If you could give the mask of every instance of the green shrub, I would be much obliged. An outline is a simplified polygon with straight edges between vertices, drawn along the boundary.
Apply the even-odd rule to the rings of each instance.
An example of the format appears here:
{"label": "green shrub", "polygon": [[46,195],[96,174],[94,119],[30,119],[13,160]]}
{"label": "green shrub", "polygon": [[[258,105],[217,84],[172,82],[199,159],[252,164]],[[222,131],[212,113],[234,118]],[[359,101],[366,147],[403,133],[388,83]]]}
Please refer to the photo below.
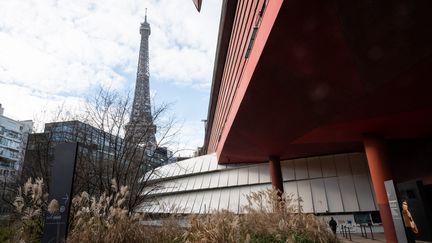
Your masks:
{"label": "green shrub", "polygon": [[293,242],[294,241],[296,243],[314,243],[314,241],[310,239],[309,238],[308,236],[303,233],[299,233],[297,232],[292,235]]}
{"label": "green shrub", "polygon": [[17,233],[17,230],[15,226],[1,226],[0,229],[0,242],[12,242],[12,241],[14,237]]}
{"label": "green shrub", "polygon": [[287,241],[287,237],[284,235],[277,234],[263,233],[255,233],[250,235],[250,242],[253,243],[284,243]]}

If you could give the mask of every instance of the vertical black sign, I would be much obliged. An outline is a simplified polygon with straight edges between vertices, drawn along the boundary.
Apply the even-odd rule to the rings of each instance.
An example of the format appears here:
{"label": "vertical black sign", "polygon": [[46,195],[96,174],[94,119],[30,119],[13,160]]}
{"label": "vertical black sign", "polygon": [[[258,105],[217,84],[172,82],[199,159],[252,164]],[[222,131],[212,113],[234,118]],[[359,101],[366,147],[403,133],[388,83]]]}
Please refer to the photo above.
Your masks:
{"label": "vertical black sign", "polygon": [[386,191],[387,193],[389,204],[390,209],[393,220],[394,225],[398,242],[401,243],[406,243],[408,242],[405,234],[405,228],[402,216],[399,205],[399,203],[396,192],[393,180],[388,180],[384,182]]}
{"label": "vertical black sign", "polygon": [[45,219],[43,239],[42,242],[47,243],[56,242],[54,243],[65,242],[67,231],[70,206],[73,186],[73,182],[77,153],[78,143],[63,143],[56,146],[55,149],[54,160],[51,172],[51,180],[48,204],[54,199],[58,201],[58,211],[54,213],[46,212]]}

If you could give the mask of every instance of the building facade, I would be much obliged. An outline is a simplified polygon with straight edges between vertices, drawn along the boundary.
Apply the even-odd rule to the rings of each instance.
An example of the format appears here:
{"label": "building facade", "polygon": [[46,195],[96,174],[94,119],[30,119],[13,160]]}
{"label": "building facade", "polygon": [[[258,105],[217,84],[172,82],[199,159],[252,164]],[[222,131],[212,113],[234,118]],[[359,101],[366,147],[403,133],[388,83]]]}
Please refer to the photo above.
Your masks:
{"label": "building facade", "polygon": [[[158,168],[153,179],[158,182],[159,189],[152,191],[151,195],[158,196],[158,203],[146,208],[146,212],[153,213],[165,213],[161,205],[175,204],[182,209],[181,213],[205,213],[224,209],[237,213],[242,213],[243,207],[247,205],[246,195],[253,191],[272,188],[270,174],[266,163],[249,163],[230,165],[232,164],[219,165],[215,154],[210,154],[185,160]],[[344,153],[346,154],[329,155],[281,161],[282,174],[285,192],[303,200],[300,204],[304,212],[320,214],[328,213],[335,214],[378,211],[367,166],[367,161],[363,153]]]}
{"label": "building facade", "polygon": [[0,176],[4,179],[10,176],[14,176],[18,174],[21,169],[25,153],[25,149],[27,141],[28,134],[32,131],[33,122],[31,120],[21,121],[14,120],[3,115],[4,108],[2,108],[0,103]]}
{"label": "building facade", "polygon": [[[419,229],[416,239],[432,241],[432,212],[428,205],[432,205],[432,107],[430,73],[432,61],[432,30],[428,27],[432,22],[427,9],[432,8],[432,3],[425,1],[398,1],[379,3],[362,1],[350,2],[310,0],[304,1],[263,0],[257,1],[223,0],[205,139],[203,149],[208,155],[215,154],[217,163],[222,166],[238,166],[247,163],[262,163],[270,178],[272,188],[288,192],[296,188],[287,183],[284,173],[287,168],[283,161],[356,153],[361,153],[364,159],[354,163],[347,159],[339,165],[350,167],[353,173],[367,162],[363,176],[370,179],[374,197],[357,196],[357,200],[367,200],[362,202],[354,200],[352,205],[358,204],[358,212],[362,211],[361,204],[371,204],[378,210],[387,242],[397,242],[396,227],[393,221],[391,210],[398,210],[402,202],[389,204],[385,183],[392,181],[398,194],[398,199],[407,201]],[[315,213],[320,214],[328,207],[339,207],[340,203],[330,201],[327,192],[340,191],[341,198],[356,190],[356,183],[348,193],[341,187],[352,184],[345,181],[337,174],[337,182],[319,183],[295,178],[298,194],[304,190],[303,183],[310,185],[311,195],[306,202]],[[218,202],[228,208],[231,197],[226,195]],[[317,203],[314,199],[314,190],[317,197],[328,199]],[[308,168],[308,178],[317,172]],[[229,177],[223,177],[222,183],[229,183]],[[295,166],[291,173],[298,173]]]}
{"label": "building facade", "polygon": [[[162,215],[170,213],[185,214],[208,214],[217,211],[226,210],[238,214],[244,213],[245,207],[250,206],[247,198],[251,193],[272,189],[271,176],[266,163],[218,164],[216,154],[207,155],[188,159],[160,167],[155,172],[150,181],[154,186],[148,195],[150,199],[141,209],[145,213]],[[332,155],[319,156],[281,161],[281,167],[284,191],[304,213],[313,213],[322,217],[334,217],[342,225],[350,227],[353,232],[361,232],[359,224],[372,223],[374,232],[382,232],[381,222],[369,172],[367,166],[367,161],[364,153],[355,152]]]}
{"label": "building facade", "polygon": [[15,188],[17,176],[21,173],[24,158],[28,135],[32,131],[33,123],[31,120],[19,121],[3,116],[4,108],[0,105],[0,181],[1,185],[0,196],[0,215],[8,214],[10,211],[10,203],[11,196]]}
{"label": "building facade", "polygon": [[[60,143],[71,142],[78,142],[78,168],[80,174],[83,171],[90,170],[86,164],[105,163],[123,163],[127,164],[131,158],[131,154],[133,149],[128,143],[130,142],[121,137],[109,133],[90,125],[76,120],[71,121],[55,122],[45,124],[44,133],[34,133],[29,135],[27,149],[21,179],[24,183],[29,177],[35,178],[40,177],[44,179],[48,186],[50,179],[51,164],[54,158],[53,158],[55,146]],[[137,153],[144,153],[142,160],[147,162],[153,168],[165,164],[173,162],[173,157],[169,150],[162,148],[153,149],[148,148]],[[89,180],[91,172],[82,174],[88,174]]]}
{"label": "building facade", "polygon": [[[29,177],[36,178],[40,177],[44,179],[46,185],[49,185],[51,174],[51,167],[53,159],[55,146],[61,143],[70,142],[79,142],[78,153],[78,160],[83,162],[94,163],[97,161],[107,161],[114,160],[116,155],[118,155],[123,148],[124,144],[124,140],[120,136],[115,136],[104,131],[82,122],[75,120],[73,121],[58,122],[46,123],[43,133],[34,133],[29,135],[27,149],[21,179],[24,183]],[[79,166],[84,165],[79,163]]]}

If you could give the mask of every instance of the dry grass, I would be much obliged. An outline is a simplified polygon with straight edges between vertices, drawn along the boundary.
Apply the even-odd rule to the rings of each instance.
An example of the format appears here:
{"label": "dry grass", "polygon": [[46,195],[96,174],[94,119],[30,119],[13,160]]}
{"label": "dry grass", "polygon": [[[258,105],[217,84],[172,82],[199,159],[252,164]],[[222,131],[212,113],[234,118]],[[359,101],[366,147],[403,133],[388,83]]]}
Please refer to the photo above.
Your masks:
{"label": "dry grass", "polygon": [[72,202],[72,213],[73,217],[70,225],[71,229],[68,238],[68,242],[116,242],[120,243],[125,242],[173,242],[184,232],[173,217],[163,220],[161,226],[147,226],[140,223],[144,218],[144,215],[138,213],[134,214],[129,214],[125,203],[129,194],[129,189],[125,186],[120,186],[113,179],[112,184],[114,195],[109,196],[104,194],[98,198],[91,197],[85,192],[75,197]]}
{"label": "dry grass", "polygon": [[70,223],[70,231],[68,241],[73,242],[130,242],[138,240],[141,234],[139,227],[135,227],[139,219],[134,215],[129,215],[127,209],[124,205],[129,193],[128,188],[124,186],[119,187],[116,181],[112,180],[112,187],[115,194],[111,195],[102,194],[99,198],[91,197],[88,193],[83,192],[79,195],[74,197],[72,201],[72,219]]}
{"label": "dry grass", "polygon": [[245,215],[236,215],[227,211],[215,212],[211,215],[191,217],[191,227],[185,235],[182,241],[191,242],[306,242],[339,242],[327,228],[326,224],[312,214],[306,214],[302,213],[297,201],[293,200],[291,195],[283,195],[280,197],[277,192],[268,190],[254,193],[248,196],[249,205],[244,208]]}
{"label": "dry grass", "polygon": [[329,231],[326,223],[312,214],[306,214],[302,212],[302,209],[298,201],[294,199],[292,195],[284,194],[280,197],[276,191],[269,190],[252,193],[248,196],[249,205],[245,209],[246,214],[242,217],[248,234],[276,235],[283,239],[290,241],[331,242],[337,242],[333,234]]}
{"label": "dry grass", "polygon": [[239,216],[234,214],[227,211],[222,211],[220,212],[216,212],[212,215],[200,216],[192,216],[190,220],[190,227],[185,235],[184,235],[182,240],[186,242],[240,242],[242,235],[242,227]]}
{"label": "dry grass", "polygon": [[[245,214],[237,215],[227,211],[213,212],[212,214],[191,216],[187,218],[189,223],[187,227],[181,227],[179,223],[182,216],[176,213],[183,210],[173,206],[167,209],[172,213],[167,217],[160,219],[161,224],[157,226],[146,225],[142,224],[145,214],[129,214],[125,203],[129,195],[128,187],[118,185],[116,181],[112,181],[113,195],[104,194],[97,198],[83,192],[72,200],[70,229],[67,241],[72,242],[208,242],[297,242],[305,243],[312,242],[339,242],[328,229],[326,223],[311,214],[303,213],[298,201],[293,199],[291,195],[280,195],[275,191],[270,190],[252,193],[248,197],[248,205],[242,209]],[[19,229],[17,233],[16,241],[27,242],[37,241],[41,237],[43,225],[42,216],[44,211],[57,212],[59,203],[53,200],[47,207],[47,195],[42,192],[43,181],[39,179],[35,181],[29,179],[22,189],[20,188],[14,204],[20,214]]]}
{"label": "dry grass", "polygon": [[48,194],[43,192],[44,184],[43,180],[39,178],[35,180],[29,178],[23,187],[18,188],[18,192],[14,202],[16,213],[18,218],[17,225],[18,232],[17,232],[13,241],[22,242],[32,242],[40,240],[43,230],[43,213],[47,208],[47,202]]}

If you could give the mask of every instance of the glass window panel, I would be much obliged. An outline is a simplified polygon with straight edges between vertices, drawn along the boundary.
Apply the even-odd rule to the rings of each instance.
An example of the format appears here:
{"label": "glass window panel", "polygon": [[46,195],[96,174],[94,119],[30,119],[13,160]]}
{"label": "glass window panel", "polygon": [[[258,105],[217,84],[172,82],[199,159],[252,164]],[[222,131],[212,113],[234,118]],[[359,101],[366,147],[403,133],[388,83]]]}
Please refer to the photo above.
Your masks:
{"label": "glass window panel", "polygon": [[249,184],[254,184],[259,183],[259,175],[258,166],[252,166],[250,167],[249,168]]}
{"label": "glass window panel", "polygon": [[[250,188],[250,194],[252,195],[253,193],[257,193],[266,189],[262,186],[264,185],[257,184],[255,185],[251,185]],[[255,202],[251,205],[253,207],[251,208],[259,209],[261,205],[258,204],[258,202],[253,201]],[[264,204],[263,206],[265,206]]]}
{"label": "glass window panel", "polygon": [[196,196],[196,197],[193,208],[192,209],[192,213],[196,214],[200,213],[200,210],[202,206],[203,196],[204,198],[204,192],[195,192]]}
{"label": "glass window panel", "polygon": [[216,172],[209,174],[211,175],[210,188],[214,188],[218,186],[219,182],[220,173]]}
{"label": "glass window panel", "polygon": [[194,186],[197,176],[190,176],[189,179],[186,189],[187,190],[191,190],[195,187]]}
{"label": "glass window panel", "polygon": [[319,159],[321,160],[321,165],[323,173],[323,177],[327,177],[336,176],[336,170],[333,158],[333,156],[323,156]]}
{"label": "glass window panel", "polygon": [[281,161],[281,167],[283,180],[295,180],[295,174],[294,165],[294,161],[292,160],[284,160],[286,161]]}
{"label": "glass window panel", "polygon": [[175,192],[179,190],[179,186],[180,186],[178,181],[181,179],[175,179],[171,181],[171,185],[172,189],[170,192]]}
{"label": "glass window panel", "polygon": [[176,192],[181,190],[181,180],[183,180],[183,178],[179,178],[174,180],[173,181],[173,188],[172,192]]}
{"label": "glass window panel", "polygon": [[309,178],[318,178],[322,177],[322,173],[321,164],[319,158],[320,157],[313,157],[307,159],[308,166]]}
{"label": "glass window panel", "polygon": [[170,180],[169,187],[166,192],[170,193],[171,192],[175,191],[177,189],[176,186],[176,185],[173,180]]}
{"label": "glass window panel", "polygon": [[248,204],[247,196],[250,194],[250,186],[243,186],[245,187],[240,187],[239,198],[239,209],[240,213],[244,213],[244,206],[245,208]]}
{"label": "glass window panel", "polygon": [[271,182],[269,171],[269,167],[268,163],[264,163],[259,165],[259,179],[260,183],[267,183]]}
{"label": "glass window panel", "polygon": [[185,211],[185,213],[189,214],[190,213],[192,212],[195,202],[195,201],[197,197],[197,193],[196,193],[192,192],[194,193],[189,193],[188,192],[189,196],[187,204],[187,207]]}
{"label": "glass window panel", "polygon": [[175,213],[172,211],[170,211],[176,208],[177,207],[178,199],[178,195],[170,195],[166,197],[166,204],[167,210],[171,210],[169,211],[167,212],[169,213]]}
{"label": "glass window panel", "polygon": [[186,178],[180,178],[178,181],[178,186],[179,190],[177,191],[182,191],[186,190],[189,178],[185,177]]}
{"label": "glass window panel", "polygon": [[159,211],[157,212],[162,213],[166,212],[167,209],[166,204],[166,197],[163,196],[159,198],[158,203],[159,207]]}
{"label": "glass window panel", "polygon": [[170,186],[170,181],[164,181],[166,182],[162,182],[160,185],[161,189],[160,188],[160,193],[166,193],[168,189]]}
{"label": "glass window panel", "polygon": [[219,211],[224,210],[228,210],[229,201],[230,197],[230,189],[226,188],[225,188],[221,190],[221,193],[219,205]]}
{"label": "glass window panel", "polygon": [[[378,209],[379,209],[379,207],[377,203],[375,191],[374,192],[373,186],[371,189],[373,198],[375,203],[375,208]],[[373,183],[372,180],[370,176],[370,174],[368,174],[368,177],[369,183],[372,187]]]}
{"label": "glass window panel", "polygon": [[211,158],[210,156],[203,156],[203,161],[202,159],[203,166],[202,164],[201,172],[207,172],[209,169]]}
{"label": "glass window panel", "polygon": [[339,176],[338,179],[340,190],[341,190],[342,200],[344,207],[345,212],[359,211],[359,207],[357,198],[354,184],[352,176]]}
{"label": "glass window panel", "polygon": [[307,160],[305,159],[298,159],[294,160],[295,171],[295,175],[297,180],[305,179],[309,178],[308,177]]}
{"label": "glass window panel", "polygon": [[177,200],[176,199],[177,203],[176,206],[179,213],[183,212],[185,207],[185,202],[183,201],[187,200],[186,195],[184,194],[179,194]]}
{"label": "glass window panel", "polygon": [[211,203],[212,197],[212,191],[205,191],[203,197],[202,203],[201,204],[200,213],[209,213],[209,207]]}
{"label": "glass window panel", "polygon": [[203,165],[203,162],[202,164],[203,159],[196,159],[196,161],[193,169],[193,173],[197,173],[200,172]]}
{"label": "glass window panel", "polygon": [[238,184],[238,169],[233,169],[228,172],[228,186],[234,186]]}
{"label": "glass window panel", "polygon": [[191,193],[188,193],[184,195],[185,197],[183,201],[182,200],[183,209],[183,213],[190,213],[191,207],[193,206],[193,202],[195,198],[195,195]]}
{"label": "glass window panel", "polygon": [[353,177],[358,199],[359,201],[360,210],[363,211],[372,211],[376,210],[373,196],[372,191],[371,185],[369,184],[369,180],[368,175],[354,175]]}
{"label": "glass window panel", "polygon": [[338,180],[335,176],[331,178],[325,178],[324,181],[326,189],[326,196],[327,196],[329,212],[333,213],[336,212],[344,212],[343,207],[342,199],[339,187]]}
{"label": "glass window panel", "polygon": [[168,165],[167,166],[167,177],[172,177],[174,173],[176,165],[177,164],[173,163]]}
{"label": "glass window panel", "polygon": [[180,169],[178,175],[190,174],[189,173],[190,167],[189,163],[186,163],[188,162],[184,160],[178,163]]}
{"label": "glass window panel", "polygon": [[303,212],[308,213],[313,213],[314,211],[312,198],[310,182],[308,181],[299,181],[297,182],[298,186],[298,191],[299,197],[302,200],[300,204],[302,206]]}
{"label": "glass window panel", "polygon": [[176,176],[179,175],[180,171],[180,167],[176,162],[175,164],[172,176]]}
{"label": "glass window panel", "polygon": [[142,205],[141,209],[143,212],[149,213],[151,208],[151,204],[149,202],[145,202],[143,206]]}
{"label": "glass window panel", "polygon": [[218,164],[217,161],[212,159],[210,162],[209,171],[212,171],[217,169],[218,168]]}
{"label": "glass window panel", "polygon": [[231,188],[229,197],[229,201],[228,210],[232,212],[237,214],[239,211],[239,196],[240,190],[237,186],[236,188]]}
{"label": "glass window panel", "polygon": [[221,170],[222,171],[227,169],[228,168],[227,165],[223,165],[219,164],[217,166],[217,170]]}
{"label": "glass window panel", "polygon": [[240,168],[238,171],[238,185],[244,185],[248,184],[248,169],[247,167],[245,168]]}
{"label": "glass window panel", "polygon": [[315,213],[323,213],[328,211],[328,208],[324,181],[321,179],[310,180],[311,185],[314,208]]}
{"label": "glass window panel", "polygon": [[351,175],[351,170],[350,168],[348,156],[345,154],[334,155],[334,160],[337,171],[337,175],[340,176],[347,176]]}
{"label": "glass window panel", "polygon": [[203,179],[202,178],[202,183],[201,188],[205,189],[210,187],[211,176],[212,176],[211,174],[207,173],[208,174],[203,174],[201,175]]}
{"label": "glass window panel", "polygon": [[156,200],[153,204],[151,211],[151,213],[158,213],[160,208],[159,206],[159,202],[157,201]]}
{"label": "glass window panel", "polygon": [[196,178],[195,183],[193,189],[200,189],[202,185],[203,179],[203,175],[197,175]]}
{"label": "glass window panel", "polygon": [[228,184],[228,177],[229,171],[221,171],[219,172],[220,176],[219,181],[219,185],[217,186],[222,187],[226,187]]}
{"label": "glass window panel", "polygon": [[296,181],[293,181],[289,182],[285,182],[284,185],[284,192],[286,195],[294,200],[298,200],[298,194],[297,183]]}
{"label": "glass window panel", "polygon": [[215,209],[217,212],[219,205],[219,201],[221,193],[221,190],[219,189],[215,190],[213,190],[212,195],[211,203],[209,207],[210,208],[210,212],[214,211]]}
{"label": "glass window panel", "polygon": [[349,154],[349,158],[352,171],[353,174],[356,175],[364,175],[368,174],[368,167],[367,162],[365,159],[364,155],[360,153],[352,153],[354,154]]}

